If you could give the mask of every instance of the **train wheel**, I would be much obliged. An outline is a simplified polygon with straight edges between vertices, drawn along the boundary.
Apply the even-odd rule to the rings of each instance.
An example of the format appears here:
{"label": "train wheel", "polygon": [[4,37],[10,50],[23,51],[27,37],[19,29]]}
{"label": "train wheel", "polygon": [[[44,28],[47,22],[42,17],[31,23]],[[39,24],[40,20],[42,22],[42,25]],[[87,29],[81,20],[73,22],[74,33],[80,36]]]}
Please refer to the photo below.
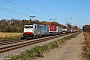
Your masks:
{"label": "train wheel", "polygon": [[36,34],[35,39],[37,39],[38,38]]}
{"label": "train wheel", "polygon": [[33,40],[33,37],[32,38]]}
{"label": "train wheel", "polygon": [[26,39],[23,37],[21,37],[21,40]]}

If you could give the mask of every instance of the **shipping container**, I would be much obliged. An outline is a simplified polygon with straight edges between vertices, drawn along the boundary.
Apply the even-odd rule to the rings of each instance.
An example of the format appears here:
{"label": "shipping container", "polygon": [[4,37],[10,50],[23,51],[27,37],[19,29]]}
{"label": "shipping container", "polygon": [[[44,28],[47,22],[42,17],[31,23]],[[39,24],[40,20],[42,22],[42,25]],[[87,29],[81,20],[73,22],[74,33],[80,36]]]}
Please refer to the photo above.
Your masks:
{"label": "shipping container", "polygon": [[56,30],[57,34],[61,34],[62,32],[62,27],[58,26],[57,25]]}
{"label": "shipping container", "polygon": [[62,33],[67,33],[67,28],[62,28]]}
{"label": "shipping container", "polygon": [[49,33],[50,34],[54,34],[52,35],[56,34],[56,26],[48,25]]}
{"label": "shipping container", "polygon": [[70,33],[71,32],[71,28],[67,28],[67,32]]}

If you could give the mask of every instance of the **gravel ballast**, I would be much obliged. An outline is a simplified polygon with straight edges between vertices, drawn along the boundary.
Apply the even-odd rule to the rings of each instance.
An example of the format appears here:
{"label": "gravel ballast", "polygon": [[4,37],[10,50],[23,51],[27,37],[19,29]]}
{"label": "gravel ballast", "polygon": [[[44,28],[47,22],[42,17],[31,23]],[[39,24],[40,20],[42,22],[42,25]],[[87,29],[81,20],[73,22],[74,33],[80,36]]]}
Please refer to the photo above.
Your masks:
{"label": "gravel ballast", "polygon": [[27,51],[25,50],[30,50],[32,48],[36,46],[41,46],[48,43],[52,42],[59,39],[63,39],[61,38],[72,35],[70,34],[68,35],[57,38],[46,41],[35,44],[28,46],[17,49],[7,52],[0,54],[0,60],[6,59],[10,59],[8,57],[12,56],[13,55],[17,55],[21,53],[22,52]]}
{"label": "gravel ballast", "polygon": [[43,56],[45,57],[36,59],[37,60],[86,60],[84,56],[83,55],[84,51],[82,50],[84,45],[83,43],[85,40],[84,41],[84,37],[83,33],[80,33],[79,36],[78,34],[76,38],[71,38],[73,39],[68,40],[62,45],[58,46],[60,47],[58,48],[53,49],[47,53],[43,53],[45,54]]}

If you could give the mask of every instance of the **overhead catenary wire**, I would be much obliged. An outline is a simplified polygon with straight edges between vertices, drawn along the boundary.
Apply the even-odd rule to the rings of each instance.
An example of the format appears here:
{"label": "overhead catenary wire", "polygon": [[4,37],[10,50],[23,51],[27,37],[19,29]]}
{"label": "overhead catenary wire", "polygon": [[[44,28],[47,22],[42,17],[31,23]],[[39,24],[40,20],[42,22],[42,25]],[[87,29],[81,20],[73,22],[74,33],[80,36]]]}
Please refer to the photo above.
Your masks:
{"label": "overhead catenary wire", "polygon": [[[2,10],[10,12],[21,15],[28,16],[29,16],[29,14],[25,14],[17,11],[11,10],[6,8],[0,7],[0,10]],[[44,19],[39,17],[35,17],[43,20],[46,20]]]}
{"label": "overhead catenary wire", "polygon": [[[22,0],[23,2],[29,4],[29,5],[34,7],[35,8],[39,9],[40,11],[40,8],[38,8],[35,6],[29,3],[25,0]],[[38,19],[47,20],[40,17],[35,17],[38,18],[37,21]]]}
{"label": "overhead catenary wire", "polygon": [[28,10],[39,14],[47,17],[51,17],[49,16],[48,16],[39,12],[33,10],[25,7],[12,2],[7,0],[3,0],[5,1],[12,4],[22,8]]}
{"label": "overhead catenary wire", "polygon": [[29,3],[25,0],[22,0],[23,2],[28,4],[34,7],[34,8],[38,8],[37,7]]}
{"label": "overhead catenary wire", "polygon": [[6,8],[0,7],[0,9],[6,11],[18,14],[26,16],[30,16],[27,14],[25,14],[17,11],[11,10]]}
{"label": "overhead catenary wire", "polygon": [[[44,5],[44,7],[46,7],[47,10],[49,10],[56,18],[54,18],[55,19],[59,20],[63,18],[60,18],[60,16],[57,16],[57,14],[54,12],[44,3],[41,0],[39,0]],[[53,12],[53,13],[52,12]],[[53,19],[53,18],[52,19]],[[61,21],[62,21],[62,20]]]}
{"label": "overhead catenary wire", "polygon": [[[44,7],[35,1],[35,0],[32,0],[36,4],[44,9],[49,12],[47,14],[49,13],[58,18],[56,15],[57,15],[51,12],[51,10],[48,9],[48,7],[39,0],[43,5],[45,5],[46,7]],[[29,5],[33,6],[33,7],[38,8],[36,6],[34,6],[24,0],[21,0],[29,4]],[[50,18],[52,18],[53,20],[57,20],[56,18],[52,18],[51,16]],[[48,16],[49,17],[49,16]]]}
{"label": "overhead catenary wire", "polygon": [[[45,4],[40,0],[39,0],[44,6],[43,8],[47,10],[48,12],[54,15],[54,16],[58,18],[58,17],[54,12],[52,13],[52,10],[48,7],[45,5],[47,4]],[[34,1],[35,0],[33,0],[33,1]]]}
{"label": "overhead catenary wire", "polygon": [[[41,9],[31,4],[24,0],[21,0],[25,2],[23,3],[26,3],[34,7],[35,8],[39,9],[40,11]],[[38,3],[37,4],[40,6]],[[48,14],[47,16],[49,17]],[[41,7],[43,7],[42,5]],[[36,3],[36,2],[35,1],[35,3]],[[45,12],[44,11],[44,13],[45,13]]]}
{"label": "overhead catenary wire", "polygon": [[50,13],[53,14],[53,13],[46,8],[39,4],[34,0],[32,0],[32,1],[44,9]]}
{"label": "overhead catenary wire", "polygon": [[[51,18],[50,16],[46,15],[36,11],[26,7],[15,3],[10,0],[3,0],[5,1],[18,7],[28,10],[41,15]],[[51,12],[47,9],[49,7],[46,8],[42,6],[40,7],[42,7],[50,13],[54,14]],[[18,12],[16,13],[19,14],[30,16],[29,14],[26,14]],[[40,17],[40,18],[38,16],[37,18],[41,19],[46,20],[44,19]],[[41,5],[36,2],[39,6]],[[36,8],[38,7],[33,6]],[[13,12],[15,12],[14,10]]]}

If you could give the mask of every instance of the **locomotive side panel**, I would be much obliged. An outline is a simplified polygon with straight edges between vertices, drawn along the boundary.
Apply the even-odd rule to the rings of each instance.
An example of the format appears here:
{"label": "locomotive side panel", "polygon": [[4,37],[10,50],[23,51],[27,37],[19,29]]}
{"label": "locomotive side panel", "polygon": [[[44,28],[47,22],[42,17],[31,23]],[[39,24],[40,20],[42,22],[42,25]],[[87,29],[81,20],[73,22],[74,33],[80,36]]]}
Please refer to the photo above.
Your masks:
{"label": "locomotive side panel", "polygon": [[38,35],[45,35],[46,29],[45,25],[38,25]]}
{"label": "locomotive side panel", "polygon": [[48,35],[49,35],[49,29],[47,25],[45,27],[46,29],[45,34]]}

